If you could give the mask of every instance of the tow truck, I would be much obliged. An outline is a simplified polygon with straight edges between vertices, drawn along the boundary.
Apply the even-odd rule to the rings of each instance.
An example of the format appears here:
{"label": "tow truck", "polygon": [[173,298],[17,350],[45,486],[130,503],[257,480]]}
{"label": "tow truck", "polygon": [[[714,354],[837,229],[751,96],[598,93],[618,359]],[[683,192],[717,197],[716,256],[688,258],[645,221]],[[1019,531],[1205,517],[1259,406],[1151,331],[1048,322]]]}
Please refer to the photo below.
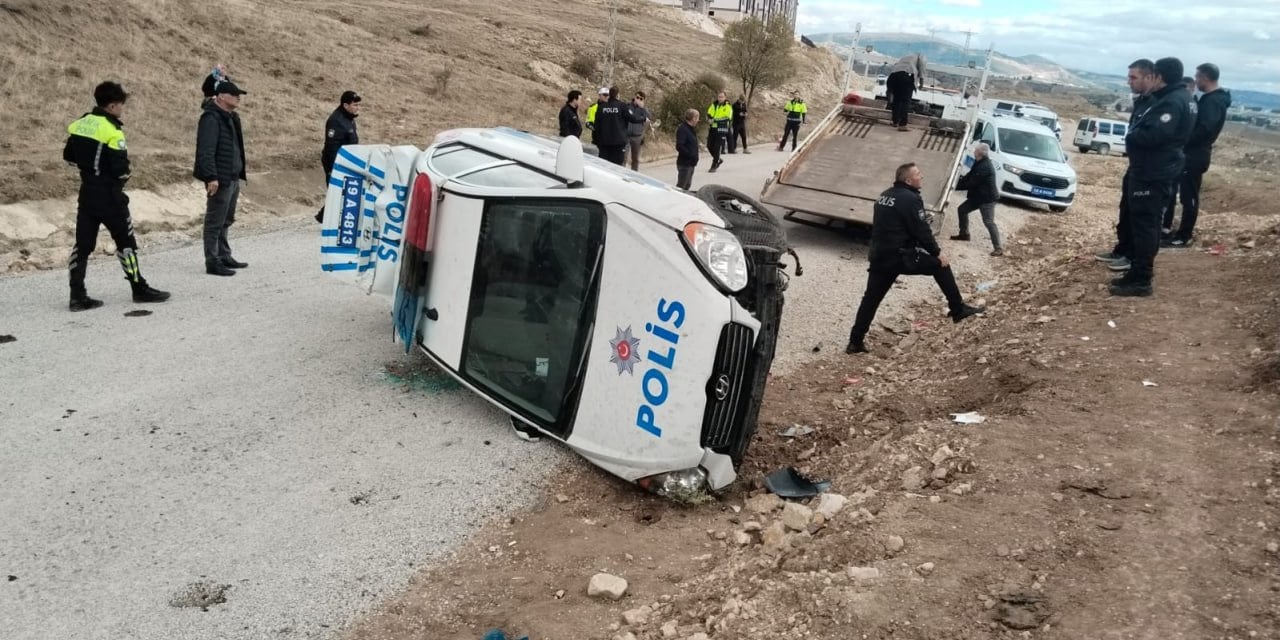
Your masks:
{"label": "tow truck", "polygon": [[611,474],[677,500],[698,501],[731,484],[751,442],[775,348],[788,279],[786,255],[798,261],[778,220],[749,196],[714,184],[691,193],[599,159],[573,137],[557,139],[503,127],[445,131],[428,146],[351,145],[342,148],[329,179],[319,253],[323,271],[389,301],[391,338],[421,353],[477,396],[508,414],[514,426],[558,440]]}

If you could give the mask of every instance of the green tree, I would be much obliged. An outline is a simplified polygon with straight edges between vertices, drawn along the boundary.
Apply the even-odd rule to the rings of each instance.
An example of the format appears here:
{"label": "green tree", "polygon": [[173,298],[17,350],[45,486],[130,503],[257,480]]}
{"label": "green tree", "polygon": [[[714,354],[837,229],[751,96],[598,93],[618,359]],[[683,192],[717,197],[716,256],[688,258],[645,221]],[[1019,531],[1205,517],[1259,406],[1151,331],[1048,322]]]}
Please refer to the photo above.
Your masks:
{"label": "green tree", "polygon": [[725,31],[720,60],[722,70],[741,82],[742,90],[749,105],[757,87],[763,89],[778,87],[795,73],[795,62],[792,51],[793,39],[793,26],[785,19],[775,18],[766,23],[755,17],[749,17],[729,25]]}

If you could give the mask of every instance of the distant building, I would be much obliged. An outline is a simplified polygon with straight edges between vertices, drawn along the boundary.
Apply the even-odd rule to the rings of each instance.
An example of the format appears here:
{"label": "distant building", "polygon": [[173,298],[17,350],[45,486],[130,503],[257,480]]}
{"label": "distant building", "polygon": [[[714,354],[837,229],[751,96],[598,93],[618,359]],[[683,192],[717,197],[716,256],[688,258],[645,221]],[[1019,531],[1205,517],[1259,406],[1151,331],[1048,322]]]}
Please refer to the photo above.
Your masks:
{"label": "distant building", "polygon": [[658,4],[701,13],[725,21],[735,21],[747,16],[754,16],[766,22],[778,17],[786,19],[794,27],[796,20],[799,0],[650,0]]}

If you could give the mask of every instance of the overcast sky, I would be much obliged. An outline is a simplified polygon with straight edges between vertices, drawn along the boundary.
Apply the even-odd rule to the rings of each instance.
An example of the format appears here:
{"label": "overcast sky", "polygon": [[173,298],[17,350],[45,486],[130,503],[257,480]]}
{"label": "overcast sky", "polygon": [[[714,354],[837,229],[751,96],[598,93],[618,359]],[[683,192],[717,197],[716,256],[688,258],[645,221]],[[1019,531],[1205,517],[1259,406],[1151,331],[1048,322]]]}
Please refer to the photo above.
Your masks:
{"label": "overcast sky", "polygon": [[1201,62],[1215,62],[1221,69],[1223,86],[1280,93],[1280,0],[996,0],[799,0],[798,32],[802,33],[851,32],[860,21],[864,32],[901,32],[927,35],[930,29],[936,29],[935,36],[964,45],[964,31],[975,31],[970,47],[984,49],[992,43],[999,52],[1010,55],[1040,54],[1070,68],[1124,76],[1128,63],[1137,58],[1179,57],[1190,72]]}

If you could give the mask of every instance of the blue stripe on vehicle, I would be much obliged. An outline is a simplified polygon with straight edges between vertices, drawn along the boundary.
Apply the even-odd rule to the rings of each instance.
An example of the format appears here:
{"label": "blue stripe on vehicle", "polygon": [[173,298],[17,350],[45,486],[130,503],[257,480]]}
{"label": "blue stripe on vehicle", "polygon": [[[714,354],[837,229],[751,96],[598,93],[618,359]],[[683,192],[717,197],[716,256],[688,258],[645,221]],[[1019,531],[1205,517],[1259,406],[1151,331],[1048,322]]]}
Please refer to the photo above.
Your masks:
{"label": "blue stripe on vehicle", "polygon": [[365,192],[365,200],[371,202],[375,202],[377,198],[377,194],[370,192]]}
{"label": "blue stripe on vehicle", "polygon": [[340,263],[336,264],[322,264],[321,266],[323,271],[344,271],[357,270],[358,266],[354,263]]}
{"label": "blue stripe on vehicle", "polygon": [[324,254],[358,254],[360,250],[356,247],[321,246],[321,252]]}
{"label": "blue stripe on vehicle", "polygon": [[339,148],[339,156],[347,160],[362,169],[368,167],[367,163],[357,156],[344,148]]}
{"label": "blue stripe on vehicle", "polygon": [[376,166],[370,165],[368,168],[369,172],[379,179],[385,179],[386,175],[385,171]]}
{"label": "blue stripe on vehicle", "polygon": [[339,178],[331,177],[329,180],[329,185],[336,186],[341,188],[345,186],[343,180]]}
{"label": "blue stripe on vehicle", "polygon": [[338,229],[322,229],[321,232],[322,237],[338,237]]}
{"label": "blue stripe on vehicle", "polygon": [[340,163],[336,163],[333,168],[333,171],[342,173],[352,177],[363,177],[363,173],[360,169],[347,167]]}
{"label": "blue stripe on vehicle", "polygon": [[375,262],[370,262],[367,264],[361,265],[358,270],[360,272],[364,272],[375,268],[377,263]]}

